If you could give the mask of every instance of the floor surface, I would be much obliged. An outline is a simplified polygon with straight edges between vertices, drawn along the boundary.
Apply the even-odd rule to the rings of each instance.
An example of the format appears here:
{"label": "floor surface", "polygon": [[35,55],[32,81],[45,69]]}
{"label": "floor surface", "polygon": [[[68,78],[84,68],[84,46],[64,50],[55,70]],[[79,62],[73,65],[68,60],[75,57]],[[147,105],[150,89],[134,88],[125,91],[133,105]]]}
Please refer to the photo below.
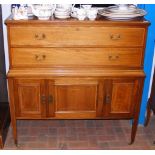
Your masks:
{"label": "floor surface", "polygon": [[4,149],[34,150],[38,149],[47,150],[45,149],[52,150],[93,150],[155,150],[155,144],[153,143],[155,140],[155,116],[153,116],[150,122],[147,127],[139,126],[134,144],[128,145],[130,140],[131,126],[129,120],[35,120],[37,121],[31,120],[21,120],[17,122],[18,136],[18,140],[19,146],[17,147],[14,145],[11,126],[9,129],[8,135],[6,141]]}

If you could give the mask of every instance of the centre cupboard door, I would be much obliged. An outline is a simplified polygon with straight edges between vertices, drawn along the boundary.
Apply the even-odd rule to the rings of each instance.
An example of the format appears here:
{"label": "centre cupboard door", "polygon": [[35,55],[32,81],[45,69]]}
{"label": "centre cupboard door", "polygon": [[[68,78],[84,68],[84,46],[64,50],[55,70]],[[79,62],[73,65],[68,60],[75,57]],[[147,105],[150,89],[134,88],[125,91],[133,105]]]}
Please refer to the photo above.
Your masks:
{"label": "centre cupboard door", "polygon": [[94,118],[96,117],[96,113],[98,86],[98,81],[94,79],[95,80],[89,79],[72,79],[68,78],[64,79],[60,78],[62,79],[57,79],[53,81],[49,80],[48,85],[48,91],[50,98],[52,101],[50,105],[49,103],[49,107],[48,116],[54,116],[58,118],[66,118],[70,119],[75,118],[79,119],[80,118]]}

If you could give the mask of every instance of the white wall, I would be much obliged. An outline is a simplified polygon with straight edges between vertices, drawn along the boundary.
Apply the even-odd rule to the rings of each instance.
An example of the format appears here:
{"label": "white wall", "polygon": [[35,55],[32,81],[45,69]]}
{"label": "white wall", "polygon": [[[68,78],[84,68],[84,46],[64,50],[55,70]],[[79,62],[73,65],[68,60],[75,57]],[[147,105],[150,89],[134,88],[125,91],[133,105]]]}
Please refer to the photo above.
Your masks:
{"label": "white wall", "polygon": [[4,43],[5,57],[6,68],[6,72],[8,72],[9,67],[9,63],[8,50],[7,38],[7,34],[6,25],[4,24],[5,20],[11,13],[11,4],[3,4],[1,5],[2,9],[2,13],[3,25],[3,29]]}
{"label": "white wall", "polygon": [[150,97],[152,84],[153,80],[153,77],[155,65],[155,47],[154,49],[154,55],[153,59],[152,70],[151,74],[150,83],[149,89],[148,98]]}

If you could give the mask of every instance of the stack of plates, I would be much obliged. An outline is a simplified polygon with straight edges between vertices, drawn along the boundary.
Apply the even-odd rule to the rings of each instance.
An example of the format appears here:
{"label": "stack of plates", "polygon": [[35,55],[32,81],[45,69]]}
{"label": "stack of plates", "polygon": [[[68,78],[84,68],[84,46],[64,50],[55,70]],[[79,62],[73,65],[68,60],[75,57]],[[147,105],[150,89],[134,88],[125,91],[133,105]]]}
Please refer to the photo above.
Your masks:
{"label": "stack of plates", "polygon": [[139,17],[144,17],[142,16],[146,15],[146,11],[145,11],[141,9],[136,8],[135,6],[133,7],[134,6],[129,6],[125,8],[123,8],[123,9],[118,6],[111,6],[109,7],[108,7],[98,11],[98,15],[99,14],[107,18],[107,19],[116,20],[129,20]]}
{"label": "stack of plates", "polygon": [[69,9],[60,8],[56,8],[54,14],[56,18],[63,19],[70,18],[71,10]]}

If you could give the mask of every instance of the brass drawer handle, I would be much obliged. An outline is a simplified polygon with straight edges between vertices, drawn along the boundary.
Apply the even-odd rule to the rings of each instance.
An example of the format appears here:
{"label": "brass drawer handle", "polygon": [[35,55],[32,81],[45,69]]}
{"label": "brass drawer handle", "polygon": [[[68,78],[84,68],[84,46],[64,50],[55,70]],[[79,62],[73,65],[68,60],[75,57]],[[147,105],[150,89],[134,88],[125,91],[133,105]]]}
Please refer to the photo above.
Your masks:
{"label": "brass drawer handle", "polygon": [[46,56],[47,55],[35,55],[35,60],[40,61],[45,60]]}
{"label": "brass drawer handle", "polygon": [[108,59],[111,61],[118,60],[120,58],[119,55],[109,55]]}
{"label": "brass drawer handle", "polygon": [[111,34],[110,37],[111,40],[120,40],[121,39],[121,35],[119,34]]}
{"label": "brass drawer handle", "polygon": [[38,40],[42,40],[46,38],[46,35],[43,33],[37,33],[39,34],[35,34],[35,39]]}

